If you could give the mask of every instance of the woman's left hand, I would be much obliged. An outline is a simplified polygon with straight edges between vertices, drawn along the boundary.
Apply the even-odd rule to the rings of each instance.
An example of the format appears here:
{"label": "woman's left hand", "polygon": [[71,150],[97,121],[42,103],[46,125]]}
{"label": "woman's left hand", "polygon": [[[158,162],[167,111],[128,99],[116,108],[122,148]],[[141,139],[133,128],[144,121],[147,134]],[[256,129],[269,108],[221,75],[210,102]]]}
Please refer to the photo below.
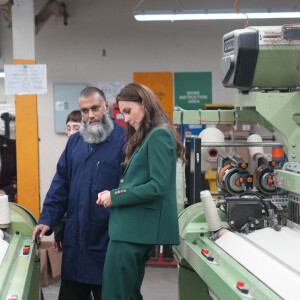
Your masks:
{"label": "woman's left hand", "polygon": [[106,207],[111,207],[112,205],[110,191],[106,191],[108,190],[104,191],[100,193],[98,193],[98,200],[95,202],[99,205],[103,205],[106,209]]}

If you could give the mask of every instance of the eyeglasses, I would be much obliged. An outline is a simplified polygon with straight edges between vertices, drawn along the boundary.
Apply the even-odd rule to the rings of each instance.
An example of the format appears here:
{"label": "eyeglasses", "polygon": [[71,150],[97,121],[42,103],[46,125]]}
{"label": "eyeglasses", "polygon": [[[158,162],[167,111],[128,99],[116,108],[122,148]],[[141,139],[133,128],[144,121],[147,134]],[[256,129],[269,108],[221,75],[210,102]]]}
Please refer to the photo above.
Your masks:
{"label": "eyeglasses", "polygon": [[80,130],[80,125],[76,125],[74,126],[67,126],[65,129],[65,133],[70,134],[71,132],[75,133]]}

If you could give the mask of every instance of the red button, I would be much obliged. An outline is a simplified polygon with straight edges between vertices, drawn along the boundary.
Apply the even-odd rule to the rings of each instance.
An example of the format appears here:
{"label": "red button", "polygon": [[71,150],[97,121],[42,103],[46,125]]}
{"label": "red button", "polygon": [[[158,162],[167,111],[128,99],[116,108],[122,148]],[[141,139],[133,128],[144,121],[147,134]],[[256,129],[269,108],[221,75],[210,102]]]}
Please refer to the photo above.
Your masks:
{"label": "red button", "polygon": [[237,281],[237,282],[236,286],[242,288],[244,287],[244,282],[240,281]]}
{"label": "red button", "polygon": [[27,247],[24,247],[23,250],[23,254],[25,255],[29,254],[29,249],[31,248]]}
{"label": "red button", "polygon": [[204,249],[202,249],[202,253],[206,255],[208,255],[209,251],[210,250]]}

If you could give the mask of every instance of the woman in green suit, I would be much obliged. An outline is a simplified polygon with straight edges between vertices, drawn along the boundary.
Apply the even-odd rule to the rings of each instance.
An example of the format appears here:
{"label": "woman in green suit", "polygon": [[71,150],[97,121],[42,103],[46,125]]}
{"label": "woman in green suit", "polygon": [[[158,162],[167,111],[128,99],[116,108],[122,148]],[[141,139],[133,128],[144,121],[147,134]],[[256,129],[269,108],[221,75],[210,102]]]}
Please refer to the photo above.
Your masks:
{"label": "woman in green suit", "polygon": [[143,299],[140,291],[145,271],[145,263],[149,258],[148,254],[153,244],[168,245],[179,244],[179,236],[177,206],[176,201],[176,162],[178,157],[185,161],[184,154],[185,150],[179,137],[162,108],[156,96],[148,87],[135,83],[130,83],[123,88],[117,96],[117,103],[124,116],[127,129],[127,143],[125,149],[126,154],[124,163],[126,167],[118,188],[111,191],[105,191],[98,194],[97,204],[111,207],[109,226],[109,232],[110,240],[106,256],[103,276],[102,293],[102,300],[134,300]]}

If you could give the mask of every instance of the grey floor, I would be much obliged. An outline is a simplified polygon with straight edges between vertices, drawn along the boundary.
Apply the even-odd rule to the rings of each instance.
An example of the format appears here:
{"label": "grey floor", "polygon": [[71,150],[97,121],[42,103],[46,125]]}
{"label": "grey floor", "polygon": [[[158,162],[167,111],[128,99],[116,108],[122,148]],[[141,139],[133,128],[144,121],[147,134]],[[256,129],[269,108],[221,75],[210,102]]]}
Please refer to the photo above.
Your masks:
{"label": "grey floor", "polygon": [[[142,293],[145,300],[178,300],[177,274],[177,267],[159,267],[147,266],[143,283],[142,288]],[[60,283],[60,281],[57,281],[47,287],[43,287],[42,289],[44,296],[44,300],[57,300]]]}

